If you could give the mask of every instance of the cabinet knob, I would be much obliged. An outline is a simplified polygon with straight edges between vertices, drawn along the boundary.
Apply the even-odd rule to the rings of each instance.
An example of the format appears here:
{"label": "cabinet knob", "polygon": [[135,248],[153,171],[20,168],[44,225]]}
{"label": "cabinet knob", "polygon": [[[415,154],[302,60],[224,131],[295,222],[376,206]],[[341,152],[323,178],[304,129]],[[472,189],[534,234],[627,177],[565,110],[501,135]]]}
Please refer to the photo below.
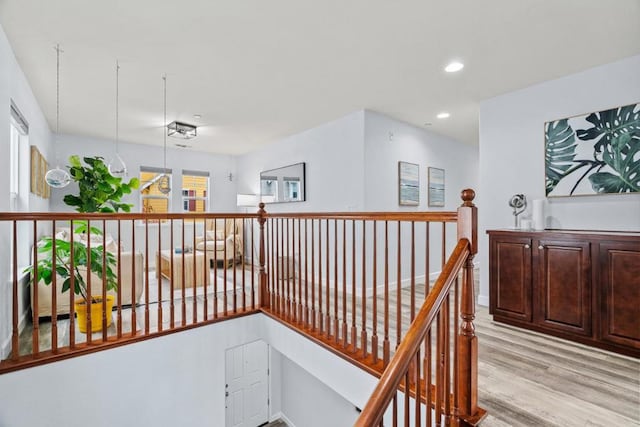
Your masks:
{"label": "cabinet knob", "polygon": [[529,244],[525,244],[524,247],[525,249],[529,249],[530,247],[530,245]]}
{"label": "cabinet knob", "polygon": [[544,249],[544,246],[543,245],[539,245],[538,248],[540,250]]}

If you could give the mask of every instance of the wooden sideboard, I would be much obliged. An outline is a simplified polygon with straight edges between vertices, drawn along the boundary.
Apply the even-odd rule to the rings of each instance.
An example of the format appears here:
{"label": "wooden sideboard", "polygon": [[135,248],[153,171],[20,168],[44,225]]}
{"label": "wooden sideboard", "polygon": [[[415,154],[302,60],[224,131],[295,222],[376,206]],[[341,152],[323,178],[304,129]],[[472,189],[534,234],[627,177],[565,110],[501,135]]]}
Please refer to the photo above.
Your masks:
{"label": "wooden sideboard", "polygon": [[489,230],[490,312],[496,321],[502,322],[640,358],[640,233],[555,230],[533,231],[507,230]]}

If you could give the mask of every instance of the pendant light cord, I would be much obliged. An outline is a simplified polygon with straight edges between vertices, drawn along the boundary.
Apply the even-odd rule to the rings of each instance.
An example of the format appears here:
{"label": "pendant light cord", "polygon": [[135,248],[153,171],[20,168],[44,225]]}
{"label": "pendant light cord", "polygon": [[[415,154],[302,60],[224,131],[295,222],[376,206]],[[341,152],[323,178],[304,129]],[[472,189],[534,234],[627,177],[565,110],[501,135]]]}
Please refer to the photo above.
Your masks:
{"label": "pendant light cord", "polygon": [[167,146],[166,147],[167,126],[166,120],[167,114],[167,99],[166,78],[166,74],[163,75],[164,93],[164,123],[163,127],[164,143],[164,172],[166,175],[166,152]]}
{"label": "pendant light cord", "polygon": [[60,71],[60,54],[62,51],[59,46],[58,43],[55,48],[57,53],[56,74],[56,141],[59,133],[59,100],[60,86],[59,82],[60,78],[59,79]]}
{"label": "pendant light cord", "polygon": [[115,141],[116,155],[119,156],[119,70],[120,68],[118,60],[116,60],[116,111],[115,118],[116,130],[115,134],[116,138]]}

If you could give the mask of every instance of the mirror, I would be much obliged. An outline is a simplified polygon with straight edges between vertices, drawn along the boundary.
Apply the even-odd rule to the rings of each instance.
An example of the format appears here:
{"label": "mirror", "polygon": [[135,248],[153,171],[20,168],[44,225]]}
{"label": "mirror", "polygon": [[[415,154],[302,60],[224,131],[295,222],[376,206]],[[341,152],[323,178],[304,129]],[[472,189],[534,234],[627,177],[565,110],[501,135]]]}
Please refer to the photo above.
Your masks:
{"label": "mirror", "polygon": [[299,163],[267,171],[260,172],[260,187],[261,201],[265,203],[294,202],[298,202],[305,201],[305,163]]}

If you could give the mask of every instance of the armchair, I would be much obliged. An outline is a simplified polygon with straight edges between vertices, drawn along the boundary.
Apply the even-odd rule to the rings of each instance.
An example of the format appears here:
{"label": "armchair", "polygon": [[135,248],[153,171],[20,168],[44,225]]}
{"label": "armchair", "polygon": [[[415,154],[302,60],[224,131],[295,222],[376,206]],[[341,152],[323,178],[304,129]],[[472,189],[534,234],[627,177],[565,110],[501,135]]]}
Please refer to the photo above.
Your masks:
{"label": "armchair", "polygon": [[243,256],[243,219],[239,218],[235,219],[231,218],[224,219],[206,220],[205,226],[206,240],[204,235],[196,237],[195,250],[202,252],[206,252],[207,264],[212,265],[214,261],[222,261],[223,265],[225,269],[235,264],[236,260],[241,260]]}

